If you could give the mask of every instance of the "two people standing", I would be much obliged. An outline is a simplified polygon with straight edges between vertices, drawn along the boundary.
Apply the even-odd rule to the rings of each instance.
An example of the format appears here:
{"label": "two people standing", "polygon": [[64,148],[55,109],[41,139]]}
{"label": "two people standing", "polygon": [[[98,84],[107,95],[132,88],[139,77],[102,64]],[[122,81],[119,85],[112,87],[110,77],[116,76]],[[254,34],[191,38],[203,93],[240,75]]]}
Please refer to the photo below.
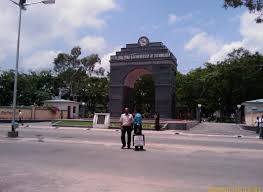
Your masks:
{"label": "two people standing", "polygon": [[127,133],[127,138],[128,136],[127,142],[127,146],[129,150],[131,147],[131,136],[133,128],[134,128],[134,134],[137,135],[141,135],[142,133],[142,115],[141,115],[138,110],[133,117],[133,115],[129,113],[129,109],[127,108],[125,108],[123,113],[120,118],[121,126],[122,126],[121,130],[121,134],[122,148],[123,150],[126,146],[126,131]]}

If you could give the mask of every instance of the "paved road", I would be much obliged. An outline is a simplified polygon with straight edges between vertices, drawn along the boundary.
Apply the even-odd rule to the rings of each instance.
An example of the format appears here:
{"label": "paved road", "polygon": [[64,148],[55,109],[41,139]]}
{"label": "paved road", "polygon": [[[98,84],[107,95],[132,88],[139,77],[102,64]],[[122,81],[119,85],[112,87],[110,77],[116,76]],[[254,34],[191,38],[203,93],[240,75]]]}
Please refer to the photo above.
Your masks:
{"label": "paved road", "polygon": [[[144,131],[147,137],[147,143],[166,144],[188,145],[190,146],[194,145],[207,146],[232,147],[236,148],[257,149],[262,149],[261,142],[257,143],[251,143],[243,142],[246,138],[239,139],[234,135],[230,135],[226,136],[218,135],[215,137],[209,137],[204,134],[200,135],[192,134],[188,132],[181,132],[181,135],[176,135],[177,131],[166,131],[162,132],[150,131]],[[120,130],[106,130],[86,129],[80,128],[82,129],[73,128],[57,129],[37,128],[32,126],[36,126],[31,124],[31,126],[19,130],[19,134],[21,138],[38,138],[39,136],[44,137],[44,141],[47,138],[51,139],[84,141],[87,142],[103,142],[116,143],[120,142]],[[9,129],[8,125],[7,127],[3,126],[0,129],[0,135],[5,136]],[[256,135],[247,138],[252,138],[257,141]],[[249,130],[245,132],[250,132]],[[41,126],[44,127],[44,125]]]}
{"label": "paved road", "polygon": [[[263,169],[262,165],[263,157],[263,141],[252,137],[242,138],[220,136],[176,135],[174,131],[160,132],[145,131],[147,141],[146,152],[136,152],[132,150],[120,150],[120,132],[113,130],[59,129],[51,129],[43,128],[44,124],[41,128],[24,128],[20,130],[21,139],[9,139],[5,137],[7,129],[2,127],[0,131],[0,192],[24,192],[61,191],[70,192],[74,191],[87,192],[93,191],[98,192],[127,192],[142,191],[146,192],[207,191],[208,187],[219,186],[258,186],[262,188]],[[43,142],[38,141],[39,134],[44,137]]]}

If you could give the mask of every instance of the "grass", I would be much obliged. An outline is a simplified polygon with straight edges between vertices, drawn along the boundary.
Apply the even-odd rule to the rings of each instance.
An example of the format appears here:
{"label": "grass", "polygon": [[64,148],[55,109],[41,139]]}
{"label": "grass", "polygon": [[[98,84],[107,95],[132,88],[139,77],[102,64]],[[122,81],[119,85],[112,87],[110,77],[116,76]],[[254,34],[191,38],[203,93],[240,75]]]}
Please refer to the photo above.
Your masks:
{"label": "grass", "polygon": [[[93,126],[93,122],[91,121],[75,120],[56,120],[58,121],[53,121],[52,124],[54,126],[64,127],[62,126],[68,127],[72,126],[73,127],[91,127]],[[154,129],[155,127],[156,126],[152,123],[143,123],[143,129]],[[110,123],[110,127],[113,128],[120,128],[120,123],[115,122],[111,122],[113,123]]]}
{"label": "grass", "polygon": [[[142,125],[143,129],[154,129],[155,127],[155,125],[153,124],[147,123],[145,123]],[[120,124],[118,123],[111,123],[111,127],[115,128],[120,127]]]}

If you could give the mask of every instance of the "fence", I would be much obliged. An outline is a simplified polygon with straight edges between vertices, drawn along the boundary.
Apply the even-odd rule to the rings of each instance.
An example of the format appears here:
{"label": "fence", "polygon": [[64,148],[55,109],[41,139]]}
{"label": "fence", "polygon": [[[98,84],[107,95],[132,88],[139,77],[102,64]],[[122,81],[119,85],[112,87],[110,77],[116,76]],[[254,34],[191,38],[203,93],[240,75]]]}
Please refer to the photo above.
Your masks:
{"label": "fence", "polygon": [[[29,107],[17,107],[16,113],[16,117],[18,118],[19,110],[22,112],[22,116],[23,120],[47,120],[62,119],[66,119],[68,115],[68,112],[66,111],[59,111],[61,110],[56,111],[49,109],[51,108],[43,107],[31,106]],[[0,120],[8,120],[12,119],[13,111],[12,107],[8,107],[0,106]]]}

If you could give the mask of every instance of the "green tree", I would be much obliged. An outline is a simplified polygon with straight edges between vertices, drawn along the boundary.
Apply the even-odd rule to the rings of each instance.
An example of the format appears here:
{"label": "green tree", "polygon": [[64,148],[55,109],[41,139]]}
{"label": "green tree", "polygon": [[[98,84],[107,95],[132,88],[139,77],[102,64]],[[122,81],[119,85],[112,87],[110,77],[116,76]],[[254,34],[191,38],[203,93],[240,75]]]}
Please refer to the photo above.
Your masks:
{"label": "green tree", "polygon": [[154,108],[155,96],[155,90],[154,81],[151,75],[145,75],[141,77],[135,82],[133,93],[134,91],[134,106],[140,109],[142,113],[152,113]]}
{"label": "green tree", "polygon": [[82,90],[83,88],[83,84],[86,80],[87,77],[91,75],[103,76],[105,71],[102,67],[97,70],[95,70],[95,65],[102,62],[97,54],[93,54],[86,56],[82,58],[78,58],[81,56],[81,48],[79,47],[75,47],[71,50],[70,54],[66,53],[59,53],[55,59],[54,60],[54,71],[56,72],[57,76],[57,81],[61,86],[64,90],[68,90],[67,94],[65,94],[66,99],[78,100],[81,88]]}
{"label": "green tree", "polygon": [[85,102],[87,105],[88,110],[93,113],[93,112],[97,111],[97,107],[100,106],[100,110],[101,108],[105,113],[107,109],[108,100],[109,86],[109,79],[105,77],[89,77],[87,78],[86,78],[81,89],[80,90],[79,94],[82,102]]}
{"label": "green tree", "polygon": [[0,90],[0,106],[8,106],[12,105],[13,92],[14,76],[14,72],[12,71],[4,71],[0,76],[0,83],[1,87]]}
{"label": "green tree", "polygon": [[256,22],[258,23],[262,23],[263,19],[263,0],[224,0],[224,7],[226,8],[230,7],[235,8],[245,6],[251,12],[257,13],[258,15],[257,19],[256,17]]}
{"label": "green tree", "polygon": [[[54,79],[52,75],[51,71],[43,71],[38,73],[34,72],[26,73],[20,73],[18,76],[18,83],[17,100],[17,104],[19,105],[23,105],[27,106],[35,104],[40,105],[42,105],[44,100],[46,100],[51,99],[51,98],[54,93],[54,85],[53,81]],[[12,71],[7,71],[1,74],[0,79],[0,81],[2,86],[1,90],[0,105],[4,105],[8,106],[12,105],[13,93],[14,76],[14,72],[11,70]]]}
{"label": "green tree", "polygon": [[244,49],[238,49],[228,54],[228,58],[221,62],[214,64],[210,63],[206,63],[203,68],[198,68],[185,75],[177,74],[177,100],[179,105],[188,105],[186,106],[194,112],[198,103],[202,103],[204,111],[207,115],[211,115],[216,111],[220,111],[222,116],[228,117],[235,112],[237,104],[239,104],[245,101],[257,99],[263,97],[263,56],[258,53],[253,54]]}

